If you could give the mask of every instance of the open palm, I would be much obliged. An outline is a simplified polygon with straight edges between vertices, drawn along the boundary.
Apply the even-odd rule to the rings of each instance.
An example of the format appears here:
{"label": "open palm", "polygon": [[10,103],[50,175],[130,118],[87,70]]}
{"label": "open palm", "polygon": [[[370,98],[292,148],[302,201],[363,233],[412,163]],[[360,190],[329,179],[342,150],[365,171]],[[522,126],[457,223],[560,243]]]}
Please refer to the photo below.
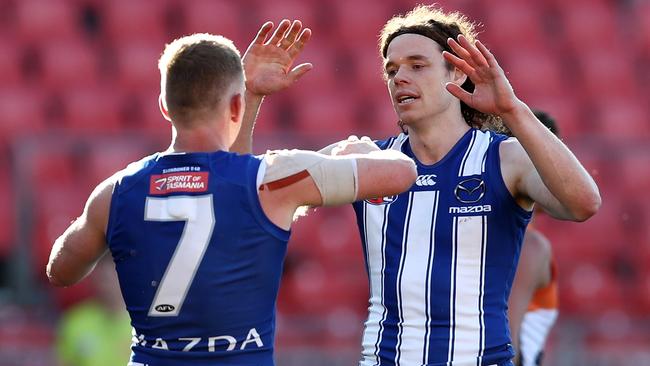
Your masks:
{"label": "open palm", "polygon": [[447,43],[457,55],[444,51],[443,55],[446,60],[466,74],[475,85],[474,91],[470,93],[462,89],[459,85],[452,83],[446,85],[447,90],[469,106],[481,112],[500,116],[508,113],[516,107],[518,100],[503,70],[498,64],[491,52],[478,40],[472,45],[462,34],[457,41],[450,38]]}
{"label": "open palm", "polygon": [[311,37],[311,30],[308,28],[302,29],[301,21],[295,20],[291,22],[285,19],[279,25],[271,37],[267,40],[273,28],[273,22],[266,22],[260,29],[254,40],[249,46],[243,58],[244,69],[246,77],[246,87],[249,92],[259,95],[268,95],[287,88],[313,67],[310,63],[304,63],[292,68],[293,63]]}

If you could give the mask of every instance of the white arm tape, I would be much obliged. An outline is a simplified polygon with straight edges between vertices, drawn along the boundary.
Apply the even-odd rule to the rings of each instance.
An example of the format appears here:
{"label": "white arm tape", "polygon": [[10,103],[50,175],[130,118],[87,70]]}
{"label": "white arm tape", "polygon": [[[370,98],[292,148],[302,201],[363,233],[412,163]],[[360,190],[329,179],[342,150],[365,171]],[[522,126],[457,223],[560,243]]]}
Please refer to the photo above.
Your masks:
{"label": "white arm tape", "polygon": [[358,177],[356,159],[348,157],[330,157],[311,151],[295,150],[268,151],[265,157],[266,167],[262,184],[273,182],[293,175],[305,170],[307,170],[322,196],[323,206],[339,205],[354,202],[358,192]]}

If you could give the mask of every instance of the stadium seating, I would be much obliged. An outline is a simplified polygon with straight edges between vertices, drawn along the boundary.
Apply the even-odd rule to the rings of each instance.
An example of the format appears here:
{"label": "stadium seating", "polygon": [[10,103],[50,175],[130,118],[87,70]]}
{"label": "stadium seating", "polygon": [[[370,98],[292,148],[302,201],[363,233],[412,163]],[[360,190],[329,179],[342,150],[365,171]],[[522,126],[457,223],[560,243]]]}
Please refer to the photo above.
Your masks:
{"label": "stadium seating", "polygon": [[142,41],[153,44],[159,48],[167,41],[168,35],[165,22],[166,16],[166,6],[167,1],[158,1],[154,2],[145,0],[116,0],[101,3],[101,21],[104,25],[104,33],[110,43],[116,46],[124,42]]}
{"label": "stadium seating", "polygon": [[[165,43],[182,34],[197,32],[221,33],[232,39],[243,54],[262,21],[299,18],[313,30],[313,37],[296,63],[312,62],[315,68],[288,90],[266,99],[260,114],[255,137],[257,152],[282,146],[318,147],[353,134],[382,138],[399,132],[382,74],[382,66],[376,46],[380,27],[391,14],[412,8],[413,1],[273,1],[89,0],[17,0],[0,4],[0,202],[0,257],[7,256],[16,245],[28,245],[33,256],[34,276],[44,283],[43,267],[54,239],[78,213],[94,185],[124,164],[166,146],[170,128],[158,112],[159,74],[156,63]],[[642,0],[547,0],[534,2],[451,0],[441,4],[447,9],[460,9],[483,26],[481,36],[507,72],[517,95],[533,107],[545,110],[557,119],[562,136],[597,182],[604,200],[600,213],[584,224],[557,222],[541,215],[536,224],[551,240],[560,270],[561,312],[569,319],[585,318],[595,324],[612,324],[612,319],[633,325],[650,313],[650,215],[645,212],[650,203],[645,196],[650,185],[650,89],[650,3]],[[334,347],[357,346],[359,334],[355,332],[365,315],[367,286],[362,251],[350,207],[341,210],[327,209],[315,211],[295,224],[279,305],[278,344],[306,347],[321,344]],[[51,343],[50,326],[0,326],[0,359],[12,343],[29,350],[27,338],[44,347]],[[28,243],[16,243],[16,177],[31,182],[31,217],[20,217],[34,228]],[[89,294],[87,289],[48,293],[58,310]],[[585,330],[590,346],[603,353],[608,339],[598,325]],[[648,340],[630,330],[631,345]],[[97,16],[89,25],[88,11]],[[15,329],[18,341],[10,339]],[[16,168],[16,162],[29,162]]]}
{"label": "stadium seating", "polygon": [[55,91],[76,88],[81,86],[97,84],[99,80],[99,64],[95,49],[81,39],[73,38],[62,40],[55,40],[42,45],[39,49],[39,53],[41,65],[41,74],[40,82],[42,86]]}
{"label": "stadium seating", "polygon": [[15,28],[18,39],[28,44],[41,44],[50,39],[64,39],[75,38],[79,33],[80,29],[79,25],[78,10],[71,1],[59,0],[26,0],[15,2],[16,8]]}

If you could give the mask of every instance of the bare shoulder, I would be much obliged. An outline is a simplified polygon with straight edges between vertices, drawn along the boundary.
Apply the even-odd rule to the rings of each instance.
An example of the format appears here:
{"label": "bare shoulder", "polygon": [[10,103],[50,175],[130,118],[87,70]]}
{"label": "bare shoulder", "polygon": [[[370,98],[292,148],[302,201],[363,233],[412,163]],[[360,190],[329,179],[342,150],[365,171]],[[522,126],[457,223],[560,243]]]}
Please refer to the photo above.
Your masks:
{"label": "bare shoulder", "polygon": [[534,252],[536,256],[543,257],[549,257],[550,259],[552,248],[549,239],[542,233],[540,231],[532,229],[526,231],[524,242],[524,247],[527,251]]}
{"label": "bare shoulder", "polygon": [[511,137],[501,142],[499,148],[499,152],[501,164],[515,164],[530,160],[525,150],[517,138]]}
{"label": "bare shoulder", "polygon": [[511,137],[499,144],[499,153],[501,172],[508,189],[513,196],[514,197],[519,197],[521,192],[520,193],[521,182],[525,175],[531,171],[534,167],[524,148],[516,138]]}
{"label": "bare shoulder", "polygon": [[88,221],[95,226],[102,229],[105,232],[108,223],[108,219],[113,191],[119,174],[115,174],[98,184],[88,198],[84,211]]}

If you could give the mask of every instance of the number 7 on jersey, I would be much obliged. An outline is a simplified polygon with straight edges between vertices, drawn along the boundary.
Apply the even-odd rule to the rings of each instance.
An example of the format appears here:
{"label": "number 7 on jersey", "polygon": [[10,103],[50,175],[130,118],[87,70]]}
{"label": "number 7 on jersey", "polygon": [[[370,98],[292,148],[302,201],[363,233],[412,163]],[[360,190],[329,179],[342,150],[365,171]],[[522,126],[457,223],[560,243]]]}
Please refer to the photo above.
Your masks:
{"label": "number 7 on jersey", "polygon": [[154,317],[178,316],[186,295],[210,241],[215,223],[212,194],[201,196],[179,196],[159,198],[155,197],[147,197],[145,208],[145,221],[185,221],[184,230],[159,285],[151,305],[148,315]]}

